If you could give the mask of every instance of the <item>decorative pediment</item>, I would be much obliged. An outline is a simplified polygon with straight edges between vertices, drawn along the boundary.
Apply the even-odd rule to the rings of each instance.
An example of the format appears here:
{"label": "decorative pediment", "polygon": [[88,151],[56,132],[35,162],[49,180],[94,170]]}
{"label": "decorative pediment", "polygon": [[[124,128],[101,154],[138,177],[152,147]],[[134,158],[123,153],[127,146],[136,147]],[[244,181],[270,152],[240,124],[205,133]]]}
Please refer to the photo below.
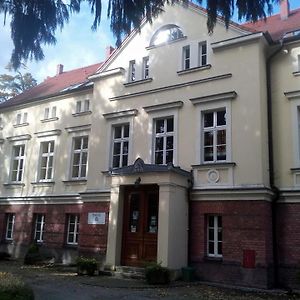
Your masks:
{"label": "decorative pediment", "polygon": [[184,176],[189,177],[191,176],[190,172],[184,170],[179,167],[175,167],[172,163],[168,163],[167,165],[147,164],[145,164],[143,160],[141,158],[137,158],[133,165],[126,166],[120,168],[110,169],[109,174],[113,176],[116,175],[131,175],[143,173],[158,172],[174,172],[180,174]]}

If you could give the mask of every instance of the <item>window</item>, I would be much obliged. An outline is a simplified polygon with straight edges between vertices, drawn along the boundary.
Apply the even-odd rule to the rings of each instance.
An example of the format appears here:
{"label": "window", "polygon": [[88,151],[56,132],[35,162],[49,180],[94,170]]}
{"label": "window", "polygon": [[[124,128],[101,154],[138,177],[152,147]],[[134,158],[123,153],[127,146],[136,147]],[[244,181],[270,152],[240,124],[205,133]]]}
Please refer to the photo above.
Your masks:
{"label": "window", "polygon": [[35,220],[35,224],[34,239],[37,242],[42,243],[43,241],[44,230],[45,222],[45,215],[43,214],[36,214]]}
{"label": "window", "polygon": [[41,148],[40,169],[39,178],[41,181],[45,181],[50,180],[53,178],[53,167],[54,147],[54,141],[48,141],[46,142],[42,142],[41,144]]}
{"label": "window", "polygon": [[129,62],[129,81],[131,82],[136,80],[136,65],[135,60],[133,60]]}
{"label": "window", "polygon": [[159,119],[155,120],[155,143],[154,141],[155,164],[162,164],[173,163],[174,141],[174,117],[171,117],[167,118]]}
{"label": "window", "polygon": [[22,113],[18,113],[16,117],[16,125],[20,125],[28,123],[27,122],[28,113],[26,112],[25,111],[22,115]]}
{"label": "window", "polygon": [[189,45],[184,47],[183,48],[183,69],[185,70],[190,68],[190,47]]}
{"label": "window", "polygon": [[22,114],[20,112],[18,115],[17,113],[16,120],[16,124],[18,125],[22,124],[21,123]]}
{"label": "window", "polygon": [[143,79],[148,79],[149,77],[149,57],[144,57],[143,60]]}
{"label": "window", "polygon": [[181,29],[181,28],[176,25],[172,24],[168,24],[168,25],[163,26],[155,32],[155,33],[151,39],[150,44],[150,46],[156,46],[174,41],[184,37],[183,33]]}
{"label": "window", "polygon": [[67,240],[67,244],[73,245],[77,245],[78,244],[79,226],[79,215],[74,214],[70,214],[69,216],[68,214],[68,225]]}
{"label": "window", "polygon": [[207,44],[206,42],[202,42],[198,44],[198,66],[203,66],[207,64]]}
{"label": "window", "polygon": [[21,182],[23,177],[24,166],[25,158],[25,145],[16,145],[18,146],[13,146],[12,166],[11,173],[11,181],[14,182]]}
{"label": "window", "polygon": [[113,131],[112,160],[112,167],[115,168],[123,167],[128,165],[129,135],[129,124],[125,124],[123,125],[118,125],[113,127]]}
{"label": "window", "polygon": [[50,118],[56,118],[56,106],[53,106],[51,110],[51,117],[50,114],[50,108],[48,107],[45,108],[44,115],[44,119],[46,120]]}
{"label": "window", "polygon": [[209,162],[226,161],[227,156],[226,137],[226,129],[227,131],[226,122],[226,109],[219,109],[221,110],[204,112],[203,115],[203,162]]}
{"label": "window", "polygon": [[90,104],[88,99],[84,100],[81,100],[76,102],[76,111],[77,115],[79,113],[88,112],[90,109]]}
{"label": "window", "polygon": [[13,240],[14,227],[15,221],[15,214],[11,213],[8,213],[6,216],[6,230],[5,239],[8,240]]}
{"label": "window", "polygon": [[73,140],[73,148],[72,169],[72,179],[82,179],[86,178],[87,170],[88,149],[88,136],[83,136],[85,137],[75,137]]}
{"label": "window", "polygon": [[49,113],[50,109],[47,107],[46,109],[45,107],[44,115],[44,119],[49,119]]}
{"label": "window", "polygon": [[220,216],[208,216],[207,235],[208,238],[207,249],[208,256],[213,257],[222,257],[222,217]]}

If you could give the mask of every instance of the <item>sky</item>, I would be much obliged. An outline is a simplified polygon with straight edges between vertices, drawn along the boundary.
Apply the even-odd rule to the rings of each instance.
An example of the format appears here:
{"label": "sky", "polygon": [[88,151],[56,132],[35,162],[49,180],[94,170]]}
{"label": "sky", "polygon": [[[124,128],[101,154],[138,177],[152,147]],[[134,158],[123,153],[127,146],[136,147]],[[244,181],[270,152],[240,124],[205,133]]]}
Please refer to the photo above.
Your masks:
{"label": "sky", "polygon": [[[26,63],[27,69],[20,72],[30,72],[34,78],[41,82],[48,76],[54,76],[56,72],[56,68],[58,64],[64,64],[64,71],[75,69],[102,61],[105,57],[105,48],[110,45],[115,46],[115,39],[110,30],[110,21],[106,18],[107,4],[108,0],[103,0],[103,14],[100,25],[95,33],[91,28],[93,21],[93,16],[90,12],[90,8],[84,2],[82,7],[81,12],[70,17],[69,23],[65,25],[62,31],[58,30],[56,35],[57,41],[56,45],[46,46],[43,47],[45,58],[40,62],[30,61]],[[1,47],[0,62],[0,74],[9,73],[5,68],[9,61],[13,47],[10,35],[10,30],[9,21],[3,26],[4,16],[0,13],[0,43]],[[300,0],[290,0],[290,9],[300,8]],[[272,13],[278,13],[279,9],[276,5]],[[205,0],[203,4],[205,7]]]}

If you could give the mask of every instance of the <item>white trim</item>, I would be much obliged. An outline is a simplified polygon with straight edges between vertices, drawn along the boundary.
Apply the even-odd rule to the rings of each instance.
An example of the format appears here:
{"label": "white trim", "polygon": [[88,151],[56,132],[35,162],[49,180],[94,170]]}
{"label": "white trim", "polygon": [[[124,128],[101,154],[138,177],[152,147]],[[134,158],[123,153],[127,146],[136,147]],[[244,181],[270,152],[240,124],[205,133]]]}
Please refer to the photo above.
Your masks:
{"label": "white trim", "polygon": [[136,116],[138,114],[138,110],[136,109],[130,109],[128,110],[120,111],[108,113],[103,114],[103,117],[107,120],[109,120],[117,118],[121,118],[125,117]]}
{"label": "white trim", "polygon": [[231,92],[226,92],[222,93],[214,94],[209,95],[200,97],[192,98],[188,99],[194,104],[192,105],[196,105],[208,102],[224,100],[232,100],[236,98],[237,97],[237,93],[234,91],[229,91]]}
{"label": "white trim", "polygon": [[[217,258],[221,258],[224,256],[218,252],[218,246],[219,242],[221,242],[223,247],[223,226],[219,227],[218,220],[219,216],[220,217],[222,221],[222,216],[220,215],[207,215],[207,256],[210,257]],[[210,241],[213,242],[214,248],[214,252],[212,253],[209,252],[209,243]],[[210,240],[209,237],[209,229],[213,229],[213,240]],[[221,228],[222,235],[222,239],[220,240],[219,241],[218,236],[219,228]],[[214,223],[212,228],[209,225],[209,219],[212,218]]]}
{"label": "white trim", "polygon": [[[66,241],[68,245],[78,245],[79,233],[80,220],[80,216],[77,214],[68,214],[68,224],[67,237],[67,241]],[[74,231],[70,232],[70,226],[72,224],[74,224]],[[69,240],[69,234],[71,233],[73,236],[71,243]],[[74,223],[71,223],[71,217],[75,217]],[[77,240],[76,242],[76,238],[77,236]]]}
{"label": "white trim", "polygon": [[[45,222],[45,214],[42,214],[38,213],[36,214],[35,215],[35,225],[34,240],[39,243],[42,243],[43,241],[44,230]],[[37,231],[38,223],[40,223],[39,237],[37,240]],[[42,221],[38,222],[38,217],[41,216],[41,220]]]}
{"label": "white trim", "polygon": [[56,129],[52,130],[44,131],[33,133],[39,138],[44,137],[55,136],[59,136],[61,134],[61,130],[59,129]]}
{"label": "white trim", "polygon": [[261,38],[265,36],[264,35],[262,32],[257,32],[259,33],[252,33],[245,35],[236,37],[226,40],[219,41],[217,42],[211,43],[211,48],[214,50],[222,49],[231,46],[235,46],[241,44],[239,43],[251,42]]}
{"label": "white trim", "polygon": [[291,126],[292,130],[293,156],[293,163],[294,163],[293,167],[295,168],[299,168],[300,166],[300,92],[299,90],[299,95],[298,97],[293,95],[292,98],[287,98],[289,99],[293,99],[293,101],[289,103],[291,107]]}
{"label": "white trim", "polygon": [[[55,151],[55,142],[54,140],[51,140],[47,141],[43,141],[40,143],[40,147],[38,165],[38,170],[37,172],[38,180],[36,181],[41,182],[52,182],[54,177],[54,161],[55,155],[54,157]],[[46,159],[45,176],[46,178],[41,179],[42,163],[43,158],[47,158]],[[47,144],[47,152],[43,152],[43,146],[46,142]],[[48,179],[47,176],[49,168],[51,168],[51,177],[49,178]],[[52,143],[53,143],[53,152],[48,151],[51,150],[51,145],[49,150],[49,144]],[[52,166],[49,166],[49,162],[51,156],[52,158]]]}
{"label": "white trim", "polygon": [[300,90],[295,90],[297,91],[284,92],[284,94],[287,98],[289,100],[299,99],[300,97]]}
{"label": "white trim", "polygon": [[[18,183],[22,183],[24,178],[25,165],[26,157],[26,148],[27,148],[25,144],[18,144],[12,146],[12,151],[10,167],[9,179],[9,183],[12,184]],[[16,180],[13,180],[13,169],[14,161],[18,161],[17,166],[16,172],[17,170],[16,176]],[[15,149],[17,147],[19,147],[18,154],[16,155],[14,155]],[[23,155],[20,155],[21,147],[23,147]],[[22,179],[18,180],[20,174]],[[22,170],[20,166],[22,160]]]}
{"label": "white trim", "polygon": [[143,109],[148,113],[156,112],[161,111],[166,109],[181,108],[183,105],[183,101],[173,101],[175,102],[171,102],[160,104],[148,106],[144,106]]}
{"label": "white trim", "polygon": [[6,138],[9,142],[13,142],[20,141],[29,140],[31,139],[31,135],[29,134],[23,134],[25,135],[20,135],[8,137]]}
{"label": "white trim", "polygon": [[90,131],[91,129],[91,124],[85,124],[87,125],[82,125],[70,127],[65,128],[65,130],[69,133],[77,132],[86,131]]}
{"label": "white trim", "polygon": [[88,77],[89,80],[101,79],[106,77],[120,75],[124,74],[125,70],[124,68],[120,67],[118,68],[112,69],[104,71],[100,73],[95,74]]}

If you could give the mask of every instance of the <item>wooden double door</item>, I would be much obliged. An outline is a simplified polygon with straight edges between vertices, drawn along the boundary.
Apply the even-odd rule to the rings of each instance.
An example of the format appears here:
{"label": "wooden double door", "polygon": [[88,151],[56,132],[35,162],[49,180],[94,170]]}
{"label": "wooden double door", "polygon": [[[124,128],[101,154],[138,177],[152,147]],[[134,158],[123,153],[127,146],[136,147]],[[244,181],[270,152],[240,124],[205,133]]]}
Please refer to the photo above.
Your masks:
{"label": "wooden double door", "polygon": [[159,193],[158,185],[151,185],[147,186],[131,187],[126,187],[124,194],[124,209],[123,226],[122,247],[121,264],[125,266],[134,266],[143,267],[148,262],[152,261],[156,262],[157,258],[157,243],[158,221]]}

